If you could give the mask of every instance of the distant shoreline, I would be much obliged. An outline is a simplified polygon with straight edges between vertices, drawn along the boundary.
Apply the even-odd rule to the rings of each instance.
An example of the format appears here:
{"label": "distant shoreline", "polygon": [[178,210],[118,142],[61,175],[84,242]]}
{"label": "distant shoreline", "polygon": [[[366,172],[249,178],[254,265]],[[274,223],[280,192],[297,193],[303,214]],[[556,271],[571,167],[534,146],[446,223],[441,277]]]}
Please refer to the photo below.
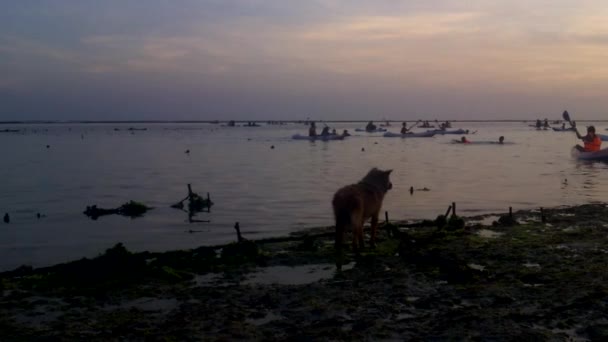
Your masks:
{"label": "distant shoreline", "polygon": [[[25,120],[23,121],[0,121],[0,125],[42,124],[226,124],[230,120],[140,120],[130,120],[122,121],[118,120],[100,121],[81,121],[77,120],[57,121],[52,121]],[[330,123],[366,123],[371,120],[232,120],[236,123],[246,123],[250,122],[259,123],[305,123],[308,121],[312,121]],[[537,121],[535,119],[498,119],[494,120],[447,120],[453,122],[494,122],[498,123],[505,122],[520,122],[524,123]],[[404,120],[372,120],[370,121],[379,122],[400,123],[404,121],[410,122],[423,121],[435,122],[434,120],[410,119]],[[598,120],[586,119],[577,119],[578,122],[608,122],[607,119]],[[446,120],[438,120],[440,122],[445,122]]]}

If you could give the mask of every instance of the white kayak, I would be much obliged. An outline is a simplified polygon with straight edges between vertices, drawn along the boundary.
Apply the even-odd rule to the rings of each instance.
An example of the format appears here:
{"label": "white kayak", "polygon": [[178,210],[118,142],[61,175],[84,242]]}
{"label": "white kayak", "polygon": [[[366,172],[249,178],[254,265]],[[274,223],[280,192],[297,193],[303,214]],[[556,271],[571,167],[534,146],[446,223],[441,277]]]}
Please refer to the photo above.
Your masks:
{"label": "white kayak", "polygon": [[355,131],[360,132],[376,133],[379,132],[387,132],[387,129],[383,128],[377,128],[373,130],[367,130],[364,128],[356,128]]}
{"label": "white kayak", "polygon": [[399,133],[387,132],[383,134],[384,137],[388,137],[409,138],[419,138],[428,137],[432,137],[436,134],[434,132],[430,132],[410,133],[403,134]]}
{"label": "white kayak", "polygon": [[571,131],[575,131],[575,128],[571,127],[567,128],[560,128],[552,127],[553,131],[558,131],[562,132]]}
{"label": "white kayak", "polygon": [[579,151],[576,147],[573,147],[571,151],[571,155],[575,158],[581,160],[591,160],[604,161],[608,161],[608,148],[602,149],[598,151],[594,152],[583,152]]}
{"label": "white kayak", "polygon": [[442,130],[436,129],[434,130],[429,130],[426,132],[433,132],[436,134],[467,134],[470,132],[467,130],[462,129],[452,130]]}
{"label": "white kayak", "polygon": [[315,136],[311,136],[305,135],[296,134],[292,136],[292,139],[297,140],[319,141],[321,141],[343,140],[346,137],[343,135],[329,135],[323,136],[319,135]]}

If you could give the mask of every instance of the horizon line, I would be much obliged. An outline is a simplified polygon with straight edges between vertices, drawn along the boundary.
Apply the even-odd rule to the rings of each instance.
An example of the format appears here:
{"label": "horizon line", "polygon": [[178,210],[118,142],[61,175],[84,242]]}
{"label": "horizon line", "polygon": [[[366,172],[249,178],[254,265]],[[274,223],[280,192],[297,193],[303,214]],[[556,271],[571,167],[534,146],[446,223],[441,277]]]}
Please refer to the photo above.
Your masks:
{"label": "horizon line", "polygon": [[[408,122],[429,121],[429,123],[450,121],[448,122],[535,122],[537,119],[478,119],[456,120],[425,120],[419,119],[397,120],[316,120],[306,119],[304,120],[22,120],[0,121],[0,125],[21,124],[126,124],[130,123],[153,124],[180,123],[203,123],[214,124],[227,123],[230,121],[237,123],[245,123],[249,122],[260,123],[303,123],[315,121],[316,122],[339,123],[344,123],[378,122],[387,122],[391,123],[404,122]],[[591,121],[596,122],[608,122],[608,119],[599,120],[579,119],[573,121],[587,122]],[[565,121],[562,119],[552,119],[548,121]]]}

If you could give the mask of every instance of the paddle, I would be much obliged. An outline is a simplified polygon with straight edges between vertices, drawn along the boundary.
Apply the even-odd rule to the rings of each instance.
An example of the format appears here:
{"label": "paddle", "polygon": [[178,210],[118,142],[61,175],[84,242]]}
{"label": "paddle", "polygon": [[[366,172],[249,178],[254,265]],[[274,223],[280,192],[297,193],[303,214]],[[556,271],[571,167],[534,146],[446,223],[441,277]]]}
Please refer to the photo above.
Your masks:
{"label": "paddle", "polygon": [[577,138],[581,138],[581,137],[576,126],[571,120],[569,113],[566,111],[564,111],[562,115],[564,120],[569,122],[572,128],[573,126],[574,130],[573,130],[577,137]]}
{"label": "paddle", "polygon": [[417,122],[410,127],[408,129],[406,126],[406,131],[409,131],[414,128],[418,126],[418,125],[421,121],[422,120],[418,120]]}
{"label": "paddle", "polygon": [[413,133],[411,132],[410,131],[410,130],[416,127],[421,121],[422,120],[418,120],[418,121],[408,128],[406,124],[405,129],[406,134]]}
{"label": "paddle", "polygon": [[569,114],[568,111],[564,111],[562,115],[564,120],[568,122],[572,126],[570,127],[574,127],[574,126],[572,122]]}

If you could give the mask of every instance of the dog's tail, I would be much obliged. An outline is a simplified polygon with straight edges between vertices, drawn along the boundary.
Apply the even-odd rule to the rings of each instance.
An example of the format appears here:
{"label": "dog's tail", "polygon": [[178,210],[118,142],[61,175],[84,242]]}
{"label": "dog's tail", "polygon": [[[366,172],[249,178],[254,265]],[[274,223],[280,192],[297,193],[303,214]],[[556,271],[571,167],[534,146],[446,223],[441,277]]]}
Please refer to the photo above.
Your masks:
{"label": "dog's tail", "polygon": [[350,227],[352,227],[353,221],[353,214],[361,209],[361,204],[358,198],[351,193],[352,189],[344,188],[337,192],[334,196],[332,203],[335,219],[336,230],[335,241],[335,248],[341,248],[346,230]]}

